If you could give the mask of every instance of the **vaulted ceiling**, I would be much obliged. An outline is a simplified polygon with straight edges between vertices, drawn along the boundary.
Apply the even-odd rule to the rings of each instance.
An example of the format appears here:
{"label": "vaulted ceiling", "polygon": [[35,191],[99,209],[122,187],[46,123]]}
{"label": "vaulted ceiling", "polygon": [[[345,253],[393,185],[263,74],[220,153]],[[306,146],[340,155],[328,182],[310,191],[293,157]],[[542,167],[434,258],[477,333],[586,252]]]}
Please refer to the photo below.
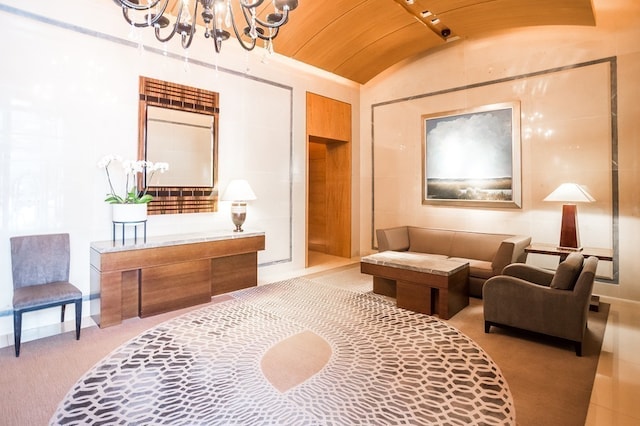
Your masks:
{"label": "vaulted ceiling", "polygon": [[[276,52],[360,83],[365,83],[389,67],[405,59],[437,49],[457,40],[478,37],[488,32],[531,26],[558,25],[572,25],[595,26],[595,20],[591,0],[299,0],[299,6],[290,13],[289,23],[283,26],[274,42]],[[265,1],[262,7],[264,12],[272,10],[271,1]],[[174,3],[182,0],[169,0]]]}

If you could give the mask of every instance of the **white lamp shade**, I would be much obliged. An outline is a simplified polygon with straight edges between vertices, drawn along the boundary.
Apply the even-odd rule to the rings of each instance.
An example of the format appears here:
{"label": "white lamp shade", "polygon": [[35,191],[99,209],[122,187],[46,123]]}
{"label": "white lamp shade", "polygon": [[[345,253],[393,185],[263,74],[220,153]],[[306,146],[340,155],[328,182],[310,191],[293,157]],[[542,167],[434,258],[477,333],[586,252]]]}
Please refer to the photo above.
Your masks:
{"label": "white lamp shade", "polygon": [[257,198],[255,194],[247,181],[242,179],[237,180],[232,180],[227,187],[222,197],[222,201],[245,201],[256,200]]}
{"label": "white lamp shade", "polygon": [[594,202],[595,200],[583,186],[575,183],[563,183],[544,199],[544,201],[573,203],[580,202]]}

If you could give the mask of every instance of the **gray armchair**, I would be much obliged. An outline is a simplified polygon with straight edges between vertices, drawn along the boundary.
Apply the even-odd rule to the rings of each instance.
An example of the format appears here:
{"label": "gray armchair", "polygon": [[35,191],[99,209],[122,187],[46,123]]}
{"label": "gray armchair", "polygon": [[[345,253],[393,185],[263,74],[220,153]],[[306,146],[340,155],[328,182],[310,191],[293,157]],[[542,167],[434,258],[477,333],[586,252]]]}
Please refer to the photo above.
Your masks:
{"label": "gray armchair", "polygon": [[58,306],[61,306],[61,322],[64,322],[66,304],[75,303],[76,341],[80,336],[80,332],[82,312],[82,292],[69,282],[70,253],[69,234],[49,234],[14,237],[10,238],[14,294],[13,299],[15,355],[19,358],[20,351],[22,318],[22,314],[26,312]]}
{"label": "gray armchair", "polygon": [[579,253],[571,253],[558,267],[555,273],[535,266],[523,264],[514,264],[506,266],[502,274],[488,279],[483,288],[485,332],[489,333],[491,326],[508,326],[540,333],[569,340],[574,343],[577,357],[582,355],[582,343],[584,338],[590,301],[593,288],[598,259],[594,257],[585,258]]}

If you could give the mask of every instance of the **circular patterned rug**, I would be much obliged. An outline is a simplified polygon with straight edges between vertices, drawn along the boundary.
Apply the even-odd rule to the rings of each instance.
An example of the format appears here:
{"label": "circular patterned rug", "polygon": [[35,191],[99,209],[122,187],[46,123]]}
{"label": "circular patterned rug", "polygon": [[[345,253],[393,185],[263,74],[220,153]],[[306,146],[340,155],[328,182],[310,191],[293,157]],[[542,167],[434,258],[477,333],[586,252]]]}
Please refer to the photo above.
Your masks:
{"label": "circular patterned rug", "polygon": [[[154,327],[118,348],[84,375],[68,393],[51,419],[52,424],[289,425],[395,425],[399,424],[426,425],[504,425],[515,424],[514,404],[509,388],[498,367],[480,347],[456,329],[436,318],[400,309],[378,296],[347,291],[308,280],[298,278],[233,293],[235,299],[198,309]],[[280,342],[304,332],[312,333],[328,343],[331,353],[324,367],[301,383],[281,392],[264,376],[260,363],[264,355]]]}

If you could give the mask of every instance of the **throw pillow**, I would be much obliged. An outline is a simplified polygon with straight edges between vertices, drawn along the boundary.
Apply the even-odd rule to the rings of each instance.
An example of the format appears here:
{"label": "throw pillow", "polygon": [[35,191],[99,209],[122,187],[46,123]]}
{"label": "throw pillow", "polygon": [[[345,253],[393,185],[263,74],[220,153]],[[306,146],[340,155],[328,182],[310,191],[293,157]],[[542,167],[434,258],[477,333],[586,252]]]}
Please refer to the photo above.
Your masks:
{"label": "throw pillow", "polygon": [[560,263],[550,284],[550,288],[565,290],[572,290],[582,269],[583,261],[583,256],[579,253],[571,253],[564,261]]}

